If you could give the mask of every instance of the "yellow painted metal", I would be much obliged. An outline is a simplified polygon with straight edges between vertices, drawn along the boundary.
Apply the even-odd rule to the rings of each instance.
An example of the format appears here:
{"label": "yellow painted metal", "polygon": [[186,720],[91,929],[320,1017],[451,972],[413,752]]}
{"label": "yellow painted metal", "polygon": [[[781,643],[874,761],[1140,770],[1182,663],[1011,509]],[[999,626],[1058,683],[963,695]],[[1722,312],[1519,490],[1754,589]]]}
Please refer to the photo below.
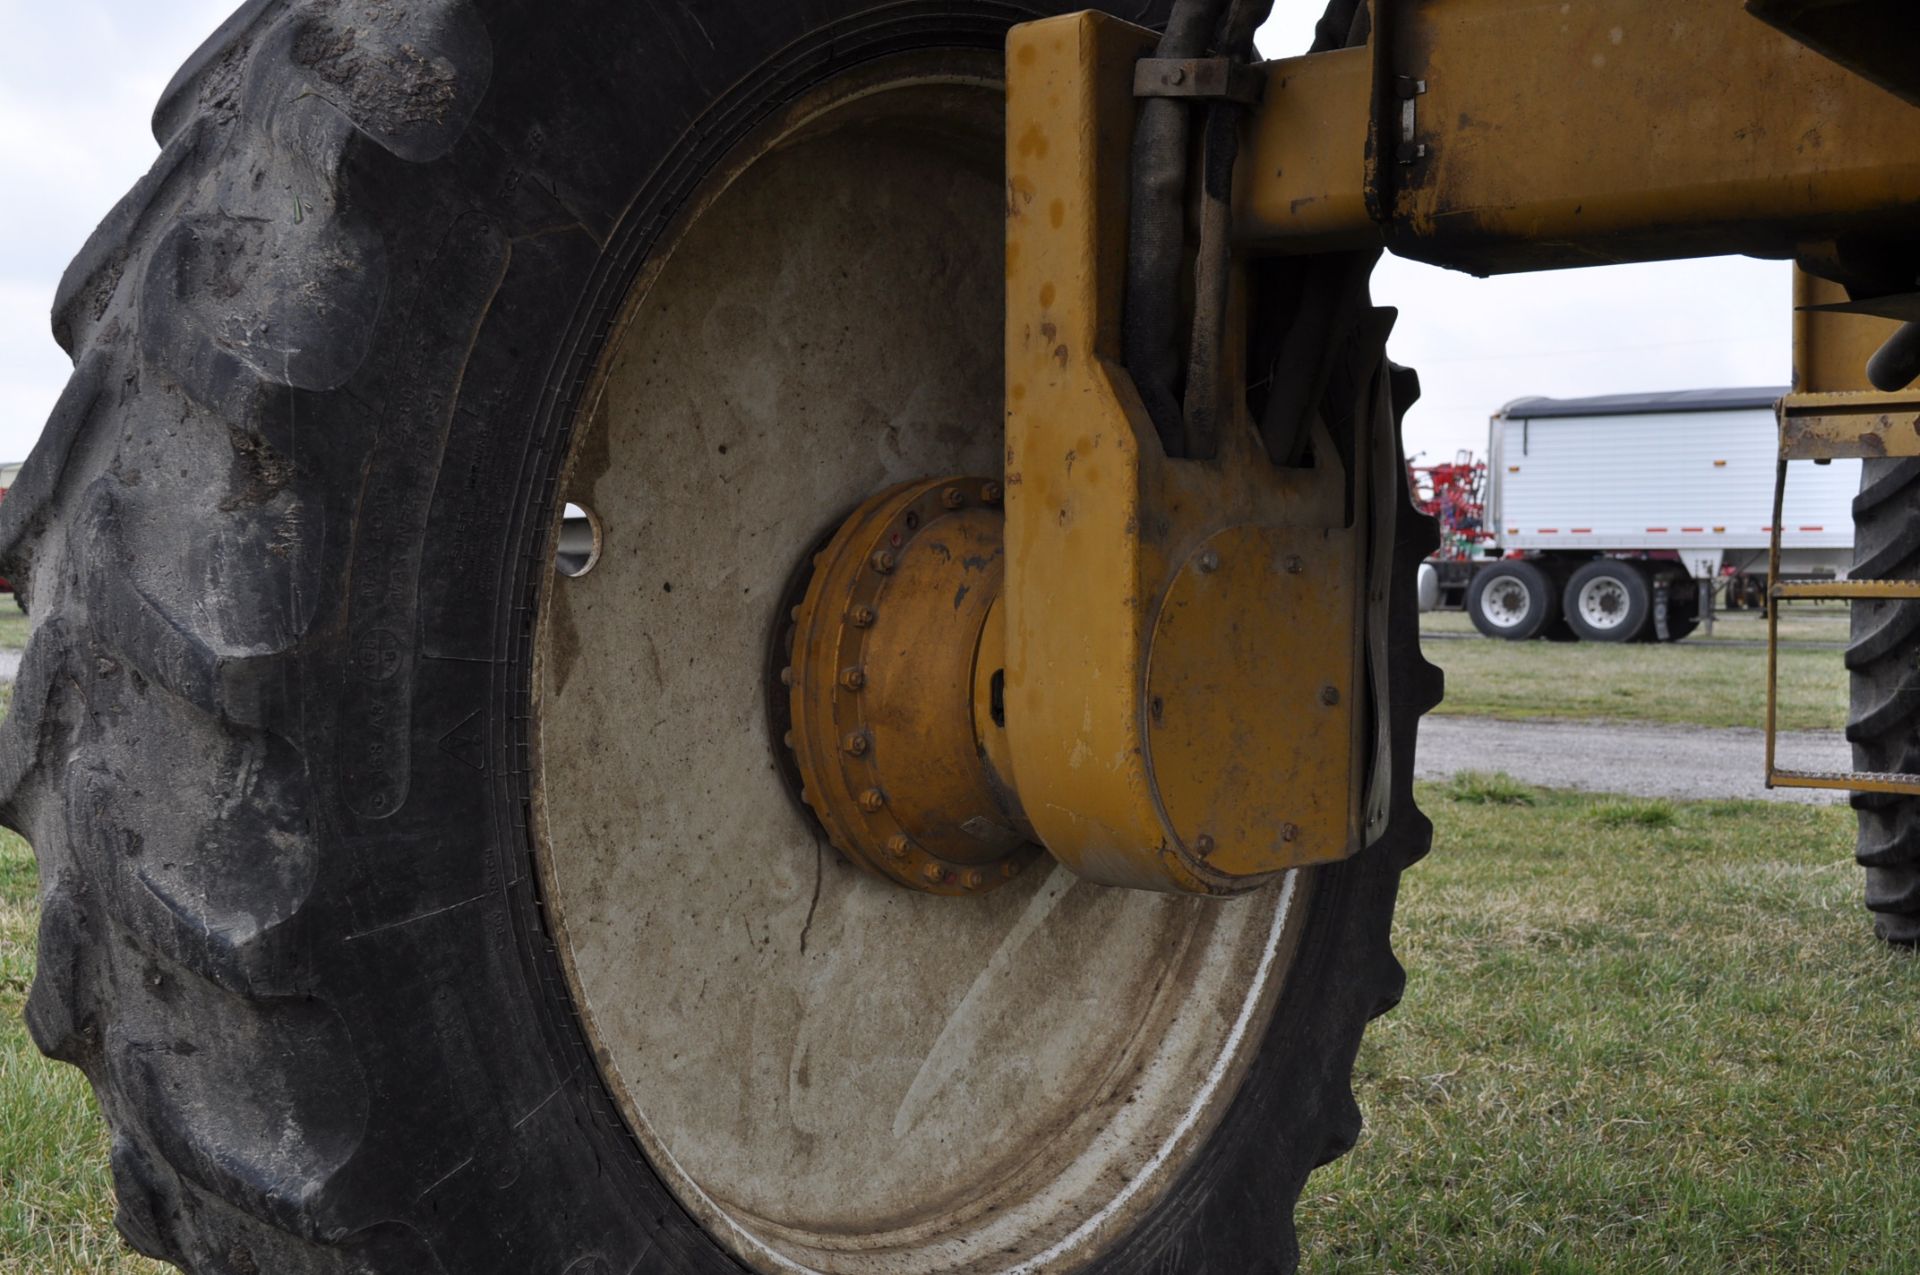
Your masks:
{"label": "yellow painted metal", "polygon": [[1794,395],[1828,395],[1873,392],[1865,371],[1868,361],[1900,325],[1883,318],[1816,309],[1848,302],[1850,298],[1843,286],[1796,267],[1793,273]]}
{"label": "yellow painted metal", "polygon": [[[1375,85],[1364,96],[1353,81],[1363,59],[1352,51],[1272,64],[1268,74],[1288,87],[1267,94],[1253,128],[1254,154],[1304,147],[1314,162],[1247,169],[1236,232],[1247,246],[1269,252],[1318,252],[1373,232],[1397,254],[1485,274],[1733,252],[1790,257],[1818,239],[1869,229],[1903,230],[1920,198],[1920,110],[1748,15],[1737,0],[1562,0],[1422,0],[1376,5]],[[1320,120],[1327,146],[1284,137],[1304,120]],[[1382,158],[1372,170],[1354,147],[1369,145]],[[1371,104],[1371,131],[1349,115]]]}
{"label": "yellow painted metal", "polygon": [[1827,772],[1775,769],[1769,774],[1768,787],[1859,792],[1920,797],[1920,775],[1882,772]]}
{"label": "yellow painted metal", "polygon": [[1920,455],[1920,400],[1909,394],[1888,394],[1872,390],[1864,373],[1869,358],[1899,325],[1884,319],[1815,309],[1849,300],[1841,286],[1796,269],[1794,285],[1795,385],[1780,407],[1780,448],[1771,525],[1765,759],[1767,786],[1920,795],[1920,775],[1805,771],[1781,768],[1777,762],[1778,640],[1778,602],[1793,600],[1878,601],[1920,599],[1920,582],[1892,580],[1788,583],[1779,579],[1785,489],[1791,461]]}
{"label": "yellow painted metal", "polygon": [[1268,63],[1262,68],[1268,83],[1243,150],[1236,189],[1236,225],[1243,237],[1259,238],[1263,226],[1280,245],[1311,245],[1312,252],[1382,244],[1385,238],[1370,197],[1377,188],[1378,153],[1369,143],[1376,85],[1374,49],[1364,46]]}
{"label": "yellow painted metal", "polygon": [[[1364,655],[1366,491],[1374,439],[1362,428],[1349,471],[1322,423],[1314,425],[1318,469],[1280,470],[1267,460],[1242,403],[1235,403],[1216,458],[1168,461],[1118,359],[1135,60],[1153,46],[1153,34],[1095,13],[1019,26],[1009,40],[1005,717],[1013,777],[1035,831],[1052,854],[1089,880],[1140,888],[1222,894],[1247,890],[1290,868],[1341,859],[1363,844],[1360,799],[1366,724],[1359,672]],[[1325,702],[1295,694],[1306,685],[1335,689]]]}
{"label": "yellow painted metal", "polygon": [[791,661],[785,673],[792,724],[789,741],[809,804],[836,846],[857,865],[914,889],[948,895],[984,894],[1017,874],[1039,854],[1015,796],[992,775],[978,736],[977,684],[993,679],[998,634],[986,637],[1001,586],[1004,565],[998,483],[976,478],[946,478],[907,483],[878,493],[851,515],[817,556],[804,599],[794,610]]}
{"label": "yellow painted metal", "polygon": [[1796,269],[1794,287],[1794,388],[1781,405],[1781,455],[1790,460],[1891,457],[1920,455],[1920,394],[1876,392],[1868,382],[1865,369],[1872,356],[1900,325],[1887,319],[1811,308],[1846,302],[1850,298],[1839,285]]}
{"label": "yellow painted metal", "polygon": [[[1365,687],[1350,624],[1316,622],[1317,614],[1353,617],[1360,583],[1351,538],[1330,541],[1319,529],[1240,525],[1215,534],[1177,570],[1156,618],[1148,671],[1148,760],[1167,824],[1182,843],[1202,849],[1210,869],[1239,879],[1274,871],[1276,848],[1287,861],[1324,862],[1344,857],[1359,834],[1360,753],[1337,747],[1351,728],[1350,710]],[[1324,740],[1331,746],[1323,756],[1300,748],[1299,743]]]}
{"label": "yellow painted metal", "polygon": [[1789,460],[1906,457],[1920,455],[1920,395],[1863,391],[1837,394],[1791,394],[1783,401],[1781,425],[1782,454]]}
{"label": "yellow painted metal", "polygon": [[1920,581],[1886,580],[1865,580],[1801,583],[1777,583],[1770,588],[1772,598],[1786,600],[1854,600],[1875,601],[1920,599]]}

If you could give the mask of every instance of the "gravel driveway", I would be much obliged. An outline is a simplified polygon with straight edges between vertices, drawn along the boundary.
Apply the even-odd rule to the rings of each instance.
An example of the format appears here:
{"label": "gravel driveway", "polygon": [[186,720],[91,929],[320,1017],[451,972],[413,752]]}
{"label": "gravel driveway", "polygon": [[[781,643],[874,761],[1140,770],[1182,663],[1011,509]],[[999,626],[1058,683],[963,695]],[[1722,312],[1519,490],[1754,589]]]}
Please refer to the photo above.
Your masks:
{"label": "gravel driveway", "polygon": [[[1844,792],[1764,788],[1764,734],[1760,730],[1554,720],[1507,721],[1481,718],[1432,716],[1421,723],[1415,775],[1420,779],[1443,780],[1460,770],[1503,771],[1529,784],[1636,796],[1693,799],[1730,797],[1813,803],[1844,803]],[[1780,764],[1803,769],[1844,771],[1852,768],[1851,750],[1840,732],[1782,732],[1779,753]]]}

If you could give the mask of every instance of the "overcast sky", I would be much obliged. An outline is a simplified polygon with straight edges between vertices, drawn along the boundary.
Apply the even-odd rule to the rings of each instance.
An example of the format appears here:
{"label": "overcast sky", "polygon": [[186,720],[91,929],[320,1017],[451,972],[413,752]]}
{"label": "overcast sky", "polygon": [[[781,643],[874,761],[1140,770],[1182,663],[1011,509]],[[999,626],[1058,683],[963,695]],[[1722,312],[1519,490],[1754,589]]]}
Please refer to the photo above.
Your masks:
{"label": "overcast sky", "polygon": [[[1443,459],[1460,448],[1484,449],[1487,416],[1510,398],[1785,383],[1790,375],[1790,280],[1786,265],[1731,259],[1478,280],[1390,258],[1376,275],[1376,297],[1402,310],[1393,356],[1420,369],[1427,395],[1408,420],[1408,450]],[[157,152],[147,121],[173,71],[236,4],[228,0],[0,0],[0,342],[0,461],[25,458],[66,378],[69,363],[50,337],[47,315],[61,272],[100,218],[149,165]],[[1306,48],[1319,0],[1279,0],[1277,16],[1261,34],[1263,52],[1280,57]]]}

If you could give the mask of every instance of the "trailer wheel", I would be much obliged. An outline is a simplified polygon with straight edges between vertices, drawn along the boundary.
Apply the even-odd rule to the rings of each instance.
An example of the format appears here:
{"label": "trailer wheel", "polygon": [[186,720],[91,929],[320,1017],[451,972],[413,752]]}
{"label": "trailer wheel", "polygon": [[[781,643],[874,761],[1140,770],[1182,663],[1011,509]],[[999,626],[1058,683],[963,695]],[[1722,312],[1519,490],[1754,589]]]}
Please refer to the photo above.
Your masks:
{"label": "trailer wheel", "polygon": [[1558,597],[1549,576],[1538,564],[1522,559],[1511,559],[1480,569],[1468,591],[1467,609],[1476,627],[1485,636],[1515,641],[1530,640],[1548,633],[1561,617]]}
{"label": "trailer wheel", "polygon": [[1664,637],[1659,632],[1659,626],[1650,620],[1644,634],[1654,641],[1672,643],[1683,641],[1697,629],[1700,621],[1697,584],[1693,577],[1683,572],[1671,571],[1666,574],[1668,605]]}
{"label": "trailer wheel", "polygon": [[1581,639],[1601,642],[1627,642],[1637,640],[1649,627],[1652,610],[1652,593],[1644,573],[1631,561],[1602,558],[1583,565],[1570,576],[1562,596],[1562,608],[1569,624]]}
{"label": "trailer wheel", "polygon": [[[1390,545],[1389,825],[1361,855],[1231,903],[1100,888],[1050,867],[962,901],[905,892],[842,863],[783,782],[769,665],[790,585],[812,539],[890,479],[1000,471],[1003,386],[1004,43],[1009,23],[1070,6],[973,0],[470,5],[459,0],[254,0],[189,65],[156,116],[164,154],[68,271],[55,320],[77,372],[0,517],[0,563],[33,586],[35,628],[0,742],[0,816],[36,846],[43,906],[28,1023],[40,1049],[87,1072],[111,1128],[119,1229],[138,1250],[209,1275],[637,1275],[804,1270],[855,1275],[1011,1270],[1232,1275],[1294,1268],[1293,1205],[1309,1172],[1352,1147],[1361,1121],[1349,1084],[1363,1026],[1401,994],[1388,936],[1400,871],[1426,852],[1431,828],[1412,803],[1414,727],[1441,684],[1420,654],[1414,573],[1438,537],[1403,499]],[[1378,401],[1377,321],[1329,351],[1329,411]],[[591,522],[591,550],[555,555],[568,501]]]}
{"label": "trailer wheel", "polygon": [[[1857,770],[1910,773],[1920,769],[1920,734],[1913,726],[1920,717],[1920,686],[1912,674],[1920,657],[1920,602],[1894,600],[1854,602],[1846,662],[1852,676],[1848,733]],[[1865,870],[1864,899],[1878,935],[1888,942],[1908,946],[1920,944],[1920,798],[1861,793],[1851,799],[1857,815],[1856,859]],[[1863,463],[1860,491],[1854,502],[1855,556],[1851,577],[1858,580],[1920,579],[1920,459],[1868,460]]]}

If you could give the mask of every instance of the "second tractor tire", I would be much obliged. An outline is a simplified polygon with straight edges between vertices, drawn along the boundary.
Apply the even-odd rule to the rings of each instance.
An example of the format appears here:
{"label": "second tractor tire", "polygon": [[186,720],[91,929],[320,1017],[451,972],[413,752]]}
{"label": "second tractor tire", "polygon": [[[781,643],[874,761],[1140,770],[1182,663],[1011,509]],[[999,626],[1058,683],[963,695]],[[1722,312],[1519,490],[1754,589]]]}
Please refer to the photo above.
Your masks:
{"label": "second tractor tire", "polygon": [[[1850,672],[1851,698],[1847,733],[1856,769],[1866,772],[1920,772],[1920,684],[1912,674],[1920,655],[1920,601],[1886,600],[1854,602],[1846,663]],[[1896,795],[1860,793],[1851,798],[1857,817],[1856,859],[1864,869],[1864,900],[1881,939],[1904,946],[1920,945],[1920,799]],[[1920,580],[1920,459],[1864,460],[1860,491],[1854,502],[1855,550],[1853,580]]]}

